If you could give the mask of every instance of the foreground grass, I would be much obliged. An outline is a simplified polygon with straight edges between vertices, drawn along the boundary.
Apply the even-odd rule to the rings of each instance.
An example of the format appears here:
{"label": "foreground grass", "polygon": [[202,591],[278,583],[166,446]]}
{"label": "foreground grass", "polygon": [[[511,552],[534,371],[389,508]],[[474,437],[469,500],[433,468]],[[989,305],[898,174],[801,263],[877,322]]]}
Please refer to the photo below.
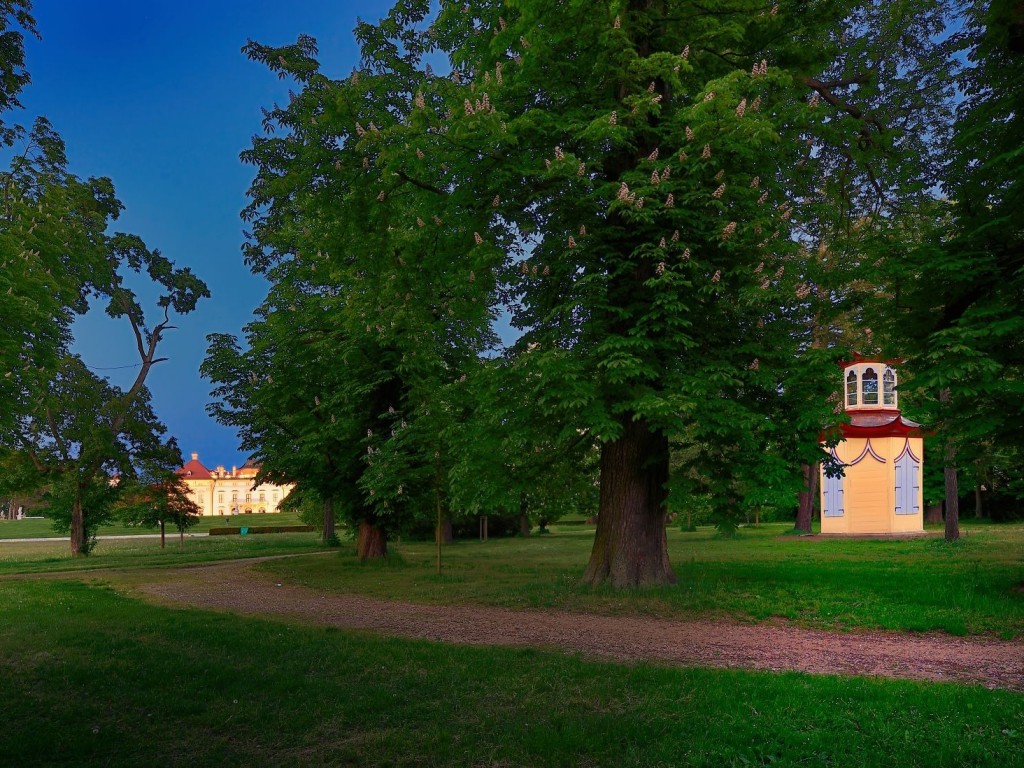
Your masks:
{"label": "foreground grass", "polygon": [[[278,513],[201,517],[187,532],[191,534],[207,534],[212,527],[231,526],[293,525],[303,524],[297,513]],[[67,540],[68,536],[54,530],[52,520],[44,518],[31,518],[22,520],[0,520],[0,539],[51,538]],[[119,523],[99,527],[98,536],[117,536],[147,534],[159,534],[159,526],[127,526]],[[168,525],[166,532],[168,539],[178,536],[177,530]]]}
{"label": "foreground grass", "polygon": [[457,543],[445,548],[442,577],[434,574],[434,549],[432,543],[404,543],[387,563],[371,566],[359,563],[346,546],[338,556],[268,562],[259,566],[277,577],[320,589],[436,604],[469,603],[528,608],[552,608],[612,614],[638,613],[669,617],[723,615],[754,620],[780,618],[819,628],[876,628],[919,631],[939,630],[955,634],[997,633],[1006,638],[1024,635],[1024,525],[978,526],[953,546],[935,538],[898,541],[812,539],[782,535],[789,526],[767,525],[759,529],[744,529],[738,539],[722,540],[709,530],[688,533],[669,530],[670,557],[678,578],[678,586],[629,592],[585,588],[578,583],[593,542],[593,529],[562,528],[549,535],[520,539]]}
{"label": "foreground grass", "polygon": [[135,766],[140,765],[581,766],[746,766],[751,765],[900,766],[1024,766],[1024,695],[975,687],[802,675],[678,669],[598,663],[550,652],[444,645],[143,604],[102,587],[50,580],[0,581],[0,701],[4,701],[4,726],[0,731],[0,754],[13,765]]}
{"label": "foreground grass", "polygon": [[84,558],[72,558],[67,540],[59,540],[44,542],[9,542],[0,544],[0,575],[40,573],[58,571],[77,571],[84,572],[104,569],[129,569],[182,566],[232,559],[319,552],[323,551],[317,533],[293,533],[289,534],[269,534],[246,536],[225,536],[186,538],[182,550],[176,537],[168,539],[166,548],[162,550],[158,539],[136,537],[129,539],[100,541],[94,553]]}

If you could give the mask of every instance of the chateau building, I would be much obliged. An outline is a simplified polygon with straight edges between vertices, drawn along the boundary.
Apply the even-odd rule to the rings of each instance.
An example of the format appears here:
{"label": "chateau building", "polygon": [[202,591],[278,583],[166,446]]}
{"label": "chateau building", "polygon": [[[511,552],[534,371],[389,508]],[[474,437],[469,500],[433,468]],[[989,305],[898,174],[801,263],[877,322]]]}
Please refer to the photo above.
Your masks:
{"label": "chateau building", "polygon": [[206,468],[199,460],[198,453],[192,452],[190,461],[175,472],[181,476],[189,490],[191,498],[201,509],[204,516],[278,512],[280,503],[292,489],[292,485],[281,486],[269,483],[255,484],[255,479],[260,467],[248,461],[240,468],[232,467],[230,471],[219,465],[213,470]]}

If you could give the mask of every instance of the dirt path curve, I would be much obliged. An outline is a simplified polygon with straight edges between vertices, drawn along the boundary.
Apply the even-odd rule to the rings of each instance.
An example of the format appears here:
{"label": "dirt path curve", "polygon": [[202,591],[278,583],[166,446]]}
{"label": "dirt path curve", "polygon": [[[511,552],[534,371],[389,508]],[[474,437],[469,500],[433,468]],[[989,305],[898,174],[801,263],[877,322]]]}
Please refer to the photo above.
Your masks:
{"label": "dirt path curve", "polygon": [[246,614],[296,619],[305,623],[378,631],[386,634],[468,644],[551,647],[617,660],[646,660],[681,665],[800,671],[824,674],[869,675],[935,681],[954,681],[1024,691],[1024,643],[981,638],[957,638],[939,634],[863,633],[838,633],[785,626],[705,620],[677,621],[643,617],[613,617],[555,611],[524,611],[490,607],[417,605],[335,593],[326,593],[296,585],[280,584],[242,560],[191,569],[166,571],[160,581],[139,585],[138,590],[160,601]]}

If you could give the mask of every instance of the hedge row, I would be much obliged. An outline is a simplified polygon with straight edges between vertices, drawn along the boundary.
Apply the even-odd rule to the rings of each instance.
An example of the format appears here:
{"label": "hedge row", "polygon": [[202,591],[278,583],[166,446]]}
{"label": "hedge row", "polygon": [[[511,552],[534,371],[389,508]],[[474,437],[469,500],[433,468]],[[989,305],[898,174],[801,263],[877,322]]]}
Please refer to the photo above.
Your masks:
{"label": "hedge row", "polygon": [[[283,525],[279,526],[269,526],[247,527],[247,534],[285,533],[298,532],[311,532],[315,530],[314,526],[308,525]],[[209,530],[209,535],[213,536],[218,535],[240,535],[242,531],[242,527],[214,527]]]}

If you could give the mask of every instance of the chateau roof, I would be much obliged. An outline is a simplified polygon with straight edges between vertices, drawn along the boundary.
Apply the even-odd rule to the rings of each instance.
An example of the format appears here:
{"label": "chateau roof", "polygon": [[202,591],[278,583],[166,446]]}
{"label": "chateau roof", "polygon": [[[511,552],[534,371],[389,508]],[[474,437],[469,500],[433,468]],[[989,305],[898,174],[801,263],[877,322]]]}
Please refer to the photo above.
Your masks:
{"label": "chateau roof", "polygon": [[192,479],[208,479],[212,477],[210,470],[200,463],[196,454],[193,454],[193,458],[182,467],[175,472],[180,476]]}

